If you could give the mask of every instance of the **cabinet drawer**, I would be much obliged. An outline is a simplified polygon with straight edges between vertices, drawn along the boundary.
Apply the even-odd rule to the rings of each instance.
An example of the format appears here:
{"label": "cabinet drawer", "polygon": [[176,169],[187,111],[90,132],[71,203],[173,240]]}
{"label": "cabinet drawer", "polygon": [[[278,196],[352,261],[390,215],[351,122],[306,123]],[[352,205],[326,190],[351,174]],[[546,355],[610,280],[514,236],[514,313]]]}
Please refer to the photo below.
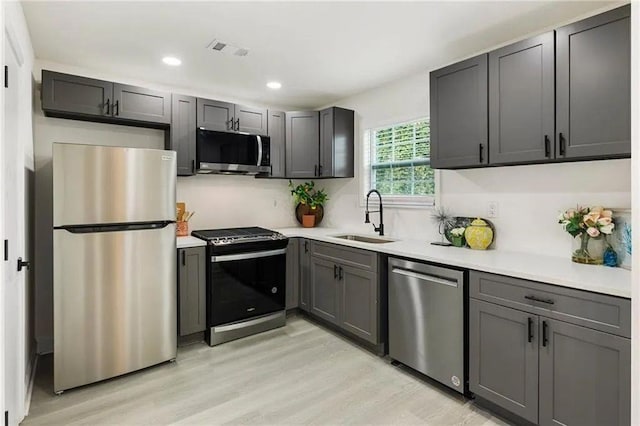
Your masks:
{"label": "cabinet drawer", "polygon": [[347,247],[334,244],[311,241],[311,249],[312,255],[328,259],[339,262],[342,264],[361,268],[377,272],[378,270],[378,258],[377,253],[364,250]]}
{"label": "cabinet drawer", "polygon": [[470,297],[502,305],[607,332],[625,337],[630,337],[631,329],[631,304],[629,299],[615,297],[504,276],[472,271],[470,271]]}

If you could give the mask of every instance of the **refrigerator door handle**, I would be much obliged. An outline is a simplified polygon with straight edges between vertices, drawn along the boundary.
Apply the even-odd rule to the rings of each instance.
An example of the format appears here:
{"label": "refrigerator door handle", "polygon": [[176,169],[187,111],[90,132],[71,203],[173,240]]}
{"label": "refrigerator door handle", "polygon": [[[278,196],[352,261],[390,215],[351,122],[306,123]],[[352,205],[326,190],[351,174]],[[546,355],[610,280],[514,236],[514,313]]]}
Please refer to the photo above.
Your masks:
{"label": "refrigerator door handle", "polygon": [[105,232],[119,232],[152,229],[162,229],[175,222],[173,221],[160,221],[156,222],[142,222],[138,223],[91,225],[74,225],[54,227],[54,229],[58,229],[65,230],[71,233],[78,234],[96,233]]}

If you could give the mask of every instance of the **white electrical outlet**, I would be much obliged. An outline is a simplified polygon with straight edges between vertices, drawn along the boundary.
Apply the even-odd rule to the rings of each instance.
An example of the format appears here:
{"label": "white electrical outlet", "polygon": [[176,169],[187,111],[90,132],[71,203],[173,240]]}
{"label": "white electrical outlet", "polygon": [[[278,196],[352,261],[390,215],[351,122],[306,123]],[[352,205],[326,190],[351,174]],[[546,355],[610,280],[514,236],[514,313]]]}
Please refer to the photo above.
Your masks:
{"label": "white electrical outlet", "polygon": [[497,218],[498,216],[498,202],[494,201],[490,201],[487,205],[487,218]]}

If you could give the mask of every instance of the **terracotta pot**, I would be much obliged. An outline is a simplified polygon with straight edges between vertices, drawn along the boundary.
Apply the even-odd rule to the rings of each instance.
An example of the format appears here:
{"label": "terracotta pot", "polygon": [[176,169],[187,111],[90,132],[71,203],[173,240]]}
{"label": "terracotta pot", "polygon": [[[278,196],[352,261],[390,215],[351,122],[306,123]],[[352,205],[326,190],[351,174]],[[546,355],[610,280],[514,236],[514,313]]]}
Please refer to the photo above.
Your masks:
{"label": "terracotta pot", "polygon": [[302,216],[302,226],[306,228],[311,228],[315,226],[315,224],[316,216],[312,214],[306,214]]}
{"label": "terracotta pot", "polygon": [[187,236],[189,235],[188,222],[184,221],[180,221],[176,222],[176,235],[179,236]]}
{"label": "terracotta pot", "polygon": [[324,206],[320,205],[313,209],[308,206],[309,205],[299,203],[296,207],[295,213],[297,221],[301,224],[303,223],[302,220],[303,215],[315,215],[315,226],[319,225],[323,219],[324,213],[323,207]]}

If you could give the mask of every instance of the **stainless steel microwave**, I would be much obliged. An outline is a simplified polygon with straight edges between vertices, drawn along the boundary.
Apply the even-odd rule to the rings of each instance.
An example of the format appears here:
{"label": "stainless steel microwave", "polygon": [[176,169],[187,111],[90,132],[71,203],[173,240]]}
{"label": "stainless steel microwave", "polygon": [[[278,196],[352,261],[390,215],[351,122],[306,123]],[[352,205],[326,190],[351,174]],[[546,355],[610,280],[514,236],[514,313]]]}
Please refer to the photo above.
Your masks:
{"label": "stainless steel microwave", "polygon": [[243,174],[252,175],[269,172],[271,164],[270,159],[270,138],[266,136],[254,135],[242,133],[232,133],[208,130],[204,128],[198,128],[196,142],[196,155],[197,173]]}

